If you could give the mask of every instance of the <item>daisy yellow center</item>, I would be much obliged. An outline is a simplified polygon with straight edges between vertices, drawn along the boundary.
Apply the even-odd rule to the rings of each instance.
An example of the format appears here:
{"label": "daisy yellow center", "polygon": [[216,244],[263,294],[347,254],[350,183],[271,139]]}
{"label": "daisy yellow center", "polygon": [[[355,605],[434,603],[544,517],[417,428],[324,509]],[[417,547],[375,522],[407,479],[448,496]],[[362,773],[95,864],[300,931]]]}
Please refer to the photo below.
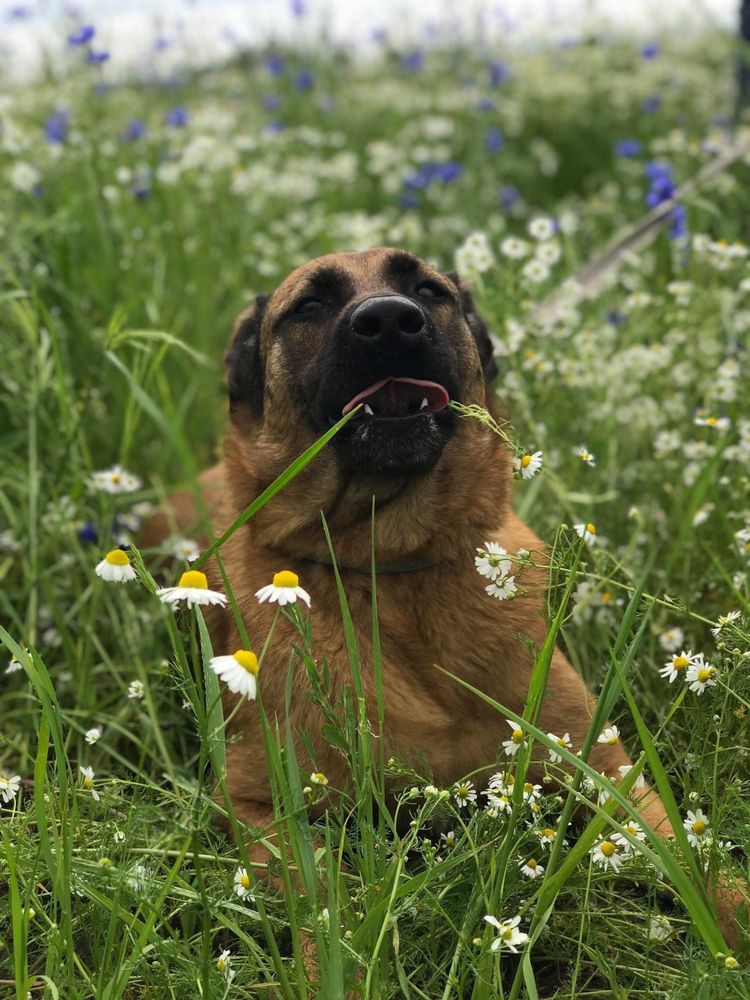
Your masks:
{"label": "daisy yellow center", "polygon": [[698,836],[700,836],[705,833],[706,828],[706,824],[701,820],[695,820],[692,825],[692,832]]}
{"label": "daisy yellow center", "polygon": [[554,830],[551,828],[545,828],[541,831],[541,835],[545,838],[554,838]]}
{"label": "daisy yellow center", "polygon": [[121,480],[121,477],[119,473],[113,473],[111,479],[111,481],[115,484],[119,484]]}
{"label": "daisy yellow center", "polygon": [[513,930],[510,926],[504,925],[499,934],[500,938],[507,941],[511,939],[513,935]]}
{"label": "daisy yellow center", "polygon": [[532,858],[527,861],[526,866],[532,869],[536,869],[538,863],[537,862],[534,858]]}
{"label": "daisy yellow center", "polygon": [[179,582],[179,586],[183,588],[200,589],[208,589],[208,583],[206,575],[200,571],[196,570],[190,570],[182,573]]}
{"label": "daisy yellow center", "polygon": [[522,456],[520,464],[522,468],[527,468],[531,462],[532,458],[530,454],[526,454]]}
{"label": "daisy yellow center", "polygon": [[273,586],[279,588],[297,588],[299,585],[299,577],[295,573],[285,570],[275,574],[273,578]]}
{"label": "daisy yellow center", "polygon": [[115,549],[108,552],[105,558],[107,563],[118,566],[125,566],[129,564],[129,558],[126,552],[121,549]]}
{"label": "daisy yellow center", "polygon": [[84,788],[88,790],[92,788],[93,783],[91,777],[85,776],[82,783]]}
{"label": "daisy yellow center", "polygon": [[250,885],[250,878],[248,874],[244,872],[241,876],[239,881],[243,888],[249,889]]}
{"label": "daisy yellow center", "polygon": [[225,970],[226,964],[225,960],[223,958],[219,958],[216,963],[217,971],[222,972]]}
{"label": "daisy yellow center", "polygon": [[533,786],[531,783],[527,782],[525,783],[524,784],[523,789],[524,793],[528,794],[532,792],[533,790]]}
{"label": "daisy yellow center", "polygon": [[604,591],[601,596],[601,601],[604,603],[608,603],[612,601],[612,594],[608,591]]}
{"label": "daisy yellow center", "polygon": [[608,737],[606,741],[608,745],[616,745],[618,741],[618,737],[613,734]]}
{"label": "daisy yellow center", "polygon": [[515,729],[512,733],[511,739],[513,743],[520,744],[523,739],[523,731],[519,729]]}
{"label": "daisy yellow center", "polygon": [[467,786],[463,785],[458,787],[457,792],[458,796],[462,798],[466,798],[470,795],[470,790]]}
{"label": "daisy yellow center", "polygon": [[607,858],[611,857],[615,854],[616,850],[615,846],[612,842],[608,841],[604,841],[600,846],[601,853]]}
{"label": "daisy yellow center", "polygon": [[708,668],[701,668],[698,670],[697,677],[698,681],[704,683],[711,677],[711,670]]}
{"label": "daisy yellow center", "polygon": [[675,670],[679,670],[683,669],[688,666],[688,661],[687,657],[682,655],[674,657],[672,666]]}
{"label": "daisy yellow center", "polygon": [[706,419],[705,423],[710,426],[715,426],[718,422],[716,417],[712,416],[711,416]]}
{"label": "daisy yellow center", "polygon": [[562,747],[566,747],[567,743],[564,737],[558,737],[556,741],[558,745]]}
{"label": "daisy yellow center", "polygon": [[593,535],[596,534],[596,528],[594,524],[592,523],[586,523],[585,528],[586,532]]}
{"label": "daisy yellow center", "polygon": [[257,675],[259,668],[258,658],[252,651],[240,649],[233,654],[235,660],[248,672],[254,675]]}

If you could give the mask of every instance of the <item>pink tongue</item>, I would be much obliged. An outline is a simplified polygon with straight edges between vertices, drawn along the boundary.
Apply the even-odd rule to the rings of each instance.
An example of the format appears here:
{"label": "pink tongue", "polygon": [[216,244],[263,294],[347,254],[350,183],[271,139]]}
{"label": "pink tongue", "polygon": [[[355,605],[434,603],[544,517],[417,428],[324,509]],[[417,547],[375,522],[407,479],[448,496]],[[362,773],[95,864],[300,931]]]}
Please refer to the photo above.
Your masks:
{"label": "pink tongue", "polygon": [[360,403],[365,402],[390,382],[406,384],[418,387],[424,391],[424,396],[428,401],[429,410],[436,412],[445,408],[449,401],[449,395],[442,385],[429,381],[405,378],[386,377],[359,393],[342,408],[342,416],[344,416]]}

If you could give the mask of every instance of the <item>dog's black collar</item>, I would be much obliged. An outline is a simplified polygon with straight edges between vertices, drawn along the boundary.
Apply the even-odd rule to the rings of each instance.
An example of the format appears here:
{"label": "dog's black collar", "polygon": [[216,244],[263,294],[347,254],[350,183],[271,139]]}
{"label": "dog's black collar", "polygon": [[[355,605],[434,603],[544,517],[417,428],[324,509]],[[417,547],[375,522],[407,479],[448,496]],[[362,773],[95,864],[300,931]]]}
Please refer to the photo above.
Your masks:
{"label": "dog's black collar", "polygon": [[[407,560],[402,562],[375,565],[376,576],[380,575],[415,572],[431,568],[438,565],[442,560],[420,561]],[[371,575],[372,571],[372,566],[355,566],[336,561],[336,567],[341,570],[348,570],[364,574]],[[332,568],[334,564],[329,560],[301,557],[303,561]]]}

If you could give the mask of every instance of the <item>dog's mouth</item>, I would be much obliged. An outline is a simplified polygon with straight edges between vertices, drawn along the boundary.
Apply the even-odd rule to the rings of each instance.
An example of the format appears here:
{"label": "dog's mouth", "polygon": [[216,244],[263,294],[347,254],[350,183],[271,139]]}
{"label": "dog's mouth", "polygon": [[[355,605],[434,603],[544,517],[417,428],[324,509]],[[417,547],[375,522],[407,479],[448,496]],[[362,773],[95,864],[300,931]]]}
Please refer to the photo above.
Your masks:
{"label": "dog's mouth", "polygon": [[352,419],[398,419],[436,413],[446,408],[449,401],[449,394],[443,386],[432,381],[401,377],[389,376],[374,383],[354,396],[341,410],[342,417],[361,404],[361,407]]}

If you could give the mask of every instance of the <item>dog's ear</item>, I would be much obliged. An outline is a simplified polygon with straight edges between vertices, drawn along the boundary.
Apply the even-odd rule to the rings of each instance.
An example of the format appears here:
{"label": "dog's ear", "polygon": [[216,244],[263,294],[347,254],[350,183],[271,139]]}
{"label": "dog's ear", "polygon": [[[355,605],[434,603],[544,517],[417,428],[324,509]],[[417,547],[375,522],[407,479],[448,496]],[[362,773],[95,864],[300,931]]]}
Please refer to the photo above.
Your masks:
{"label": "dog's ear", "polygon": [[477,310],[470,288],[460,277],[456,272],[447,272],[446,275],[458,288],[465,318],[474,337],[477,346],[486,384],[491,382],[498,376],[498,368],[494,359],[493,346],[489,333],[487,325]]}
{"label": "dog's ear", "polygon": [[238,405],[248,404],[254,416],[260,416],[263,409],[264,387],[264,377],[263,364],[260,353],[260,333],[263,316],[269,295],[259,295],[239,316],[235,324],[231,345],[225,356],[226,381],[229,393],[230,410],[234,410]]}

